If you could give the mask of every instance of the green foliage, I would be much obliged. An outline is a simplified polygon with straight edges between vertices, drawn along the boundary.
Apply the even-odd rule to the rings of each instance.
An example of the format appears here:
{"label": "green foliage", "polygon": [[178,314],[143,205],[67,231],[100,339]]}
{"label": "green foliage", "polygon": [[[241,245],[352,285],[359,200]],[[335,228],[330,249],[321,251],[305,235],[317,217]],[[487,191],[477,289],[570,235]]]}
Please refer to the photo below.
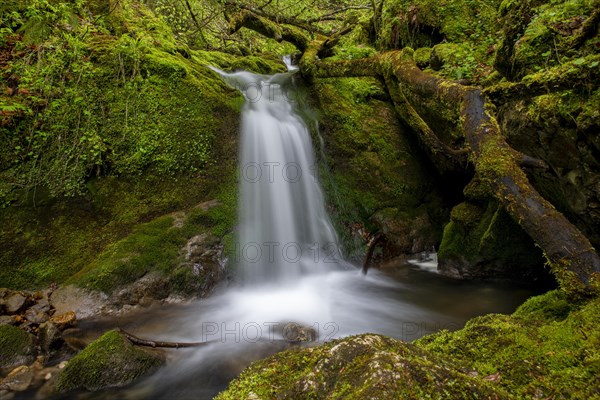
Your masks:
{"label": "green foliage", "polygon": [[[56,7],[36,1],[28,7],[16,6],[3,22],[6,27],[21,32],[23,36],[10,36],[12,50],[23,56],[11,59],[3,73],[15,95],[10,97],[0,96],[0,110],[5,118],[0,127],[0,137],[3,143],[0,153],[0,173],[3,178],[0,187],[0,203],[6,204],[20,198],[24,192],[41,187],[49,190],[52,196],[73,196],[85,192],[85,182],[95,175],[138,175],[146,171],[163,176],[202,171],[211,160],[211,152],[220,128],[218,116],[238,108],[238,94],[228,90],[216,75],[206,69],[205,65],[244,66],[252,62],[261,73],[273,70],[273,62],[253,59],[246,62],[224,55],[179,51],[168,26],[141,5],[135,13],[128,2],[97,16],[90,15],[87,2],[79,1],[75,6],[64,3]],[[41,19],[51,29],[42,36],[30,34],[29,21]],[[113,24],[120,25],[121,34],[111,34]],[[32,37],[29,45],[24,41],[28,36]],[[3,38],[9,40],[8,32]]]}
{"label": "green foliage", "polygon": [[581,25],[592,13],[599,6],[596,0],[569,0],[560,2],[550,1],[533,10],[533,14],[530,22],[526,28],[523,35],[514,46],[515,53],[513,62],[520,76],[543,70],[589,54],[596,54],[600,40],[597,35],[576,51],[572,49],[571,42]]}

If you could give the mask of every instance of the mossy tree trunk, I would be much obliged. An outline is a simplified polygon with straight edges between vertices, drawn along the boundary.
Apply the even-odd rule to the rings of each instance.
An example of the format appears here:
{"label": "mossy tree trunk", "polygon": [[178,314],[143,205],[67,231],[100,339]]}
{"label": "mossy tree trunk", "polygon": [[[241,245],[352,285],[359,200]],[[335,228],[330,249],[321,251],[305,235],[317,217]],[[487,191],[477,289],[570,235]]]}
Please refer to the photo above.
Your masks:
{"label": "mossy tree trunk", "polygon": [[470,159],[474,166],[479,185],[483,184],[489,193],[498,199],[511,216],[528,234],[544,252],[555,275],[563,288],[571,292],[589,291],[595,276],[600,273],[600,259],[588,239],[551,204],[539,194],[529,181],[521,166],[525,164],[542,167],[544,165],[512,149],[506,142],[493,113],[494,108],[479,88],[466,86],[434,76],[419,69],[413,61],[413,55],[410,49],[381,53],[371,58],[351,61],[326,62],[316,61],[316,42],[308,46],[301,62],[301,70],[309,79],[314,77],[383,76],[402,119],[412,126],[423,142],[434,153],[442,152],[452,160],[458,159],[462,151],[449,148],[438,139],[435,134],[419,116],[406,97],[399,92],[408,91],[423,97],[436,99],[447,104],[455,104],[460,114],[463,135],[468,146]]}

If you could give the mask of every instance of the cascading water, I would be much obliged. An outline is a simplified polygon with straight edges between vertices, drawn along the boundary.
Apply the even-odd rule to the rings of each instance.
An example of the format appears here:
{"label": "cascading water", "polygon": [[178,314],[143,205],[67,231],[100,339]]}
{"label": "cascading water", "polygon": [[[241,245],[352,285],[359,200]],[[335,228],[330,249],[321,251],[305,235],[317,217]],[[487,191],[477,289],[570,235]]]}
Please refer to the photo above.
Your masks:
{"label": "cascading water", "polygon": [[236,258],[244,285],[250,287],[269,284],[284,284],[294,282],[300,277],[308,274],[322,272],[339,260],[336,234],[325,210],[323,196],[315,175],[315,164],[311,140],[307,127],[294,110],[296,96],[293,87],[291,73],[266,76],[246,72],[226,73],[218,71],[225,80],[244,94],[246,101],[242,113],[240,151],[240,189],[238,246],[236,250]]}

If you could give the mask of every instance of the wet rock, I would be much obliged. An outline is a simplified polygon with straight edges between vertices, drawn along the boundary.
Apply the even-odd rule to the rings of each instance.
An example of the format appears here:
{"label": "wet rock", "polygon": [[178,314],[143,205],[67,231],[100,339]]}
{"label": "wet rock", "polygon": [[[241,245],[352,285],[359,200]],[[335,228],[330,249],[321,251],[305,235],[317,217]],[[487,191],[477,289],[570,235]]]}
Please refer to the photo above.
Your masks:
{"label": "wet rock", "polygon": [[27,300],[26,297],[19,293],[14,293],[8,297],[4,301],[4,306],[7,313],[12,314],[16,313],[24,307]]}
{"label": "wet rock", "polygon": [[76,315],[74,311],[69,311],[65,313],[53,316],[49,321],[61,330],[74,326],[76,322]]}
{"label": "wet rock", "polygon": [[182,249],[186,261],[180,265],[170,277],[171,286],[178,292],[203,297],[209,294],[218,282],[224,278],[228,261],[223,255],[223,246],[218,239],[206,233],[192,237]]}
{"label": "wet rock", "polygon": [[118,332],[113,330],[108,332],[88,346],[70,361],[60,373],[55,386],[59,392],[66,392],[77,389],[82,389],[94,391],[106,388],[126,386],[140,377],[153,372],[164,363],[164,356],[160,353],[141,349],[134,346]]}
{"label": "wet rock", "polygon": [[12,400],[15,396],[16,395],[12,392],[0,388],[0,399],[5,400]]}
{"label": "wet rock", "polygon": [[198,257],[207,250],[206,242],[209,235],[206,233],[202,233],[204,234],[197,235],[189,239],[185,247],[186,253],[186,260],[192,260]]}
{"label": "wet rock", "polygon": [[10,369],[20,365],[31,364],[35,359],[36,352],[35,349],[35,337],[21,329],[10,325],[2,325],[0,328],[0,369]]}
{"label": "wet rock", "polygon": [[312,342],[317,339],[317,335],[315,329],[311,327],[306,327],[296,323],[288,323],[283,327],[282,334],[283,338],[287,341],[292,343],[307,342]]}
{"label": "wet rock", "polygon": [[49,318],[48,311],[50,310],[50,306],[46,303],[39,303],[29,308],[25,312],[25,318],[29,321],[34,324],[40,324],[47,321]]}
{"label": "wet rock", "polygon": [[9,375],[0,382],[0,388],[16,392],[22,392],[28,389],[33,379],[34,375],[34,371],[29,367],[24,365],[16,368],[8,374]]}
{"label": "wet rock", "polygon": [[97,315],[108,305],[108,296],[102,292],[89,290],[70,285],[62,287],[53,292],[50,298],[50,303],[56,309],[55,314],[64,314],[70,311],[74,312],[77,319],[82,319]]}
{"label": "wet rock", "polygon": [[148,305],[154,300],[160,300],[166,298],[169,294],[169,285],[166,277],[162,274],[158,272],[151,272],[129,285],[117,291],[111,297],[112,303],[119,306],[122,305],[134,305],[141,304],[143,299],[143,304]]}
{"label": "wet rock", "polygon": [[16,316],[12,315],[3,315],[1,316],[0,317],[0,326],[3,325],[14,325],[17,323],[17,319]]}
{"label": "wet rock", "polygon": [[60,330],[54,323],[49,321],[42,323],[39,327],[39,332],[38,336],[40,344],[41,349],[46,353],[50,352],[50,351],[59,347],[63,342]]}
{"label": "wet rock", "polygon": [[384,260],[390,259],[402,255],[409,255],[431,250],[438,241],[438,230],[431,221],[429,216],[425,211],[416,216],[407,214],[395,208],[386,208],[376,212],[372,218],[373,221],[385,235],[385,244],[382,246],[383,252],[382,256]]}

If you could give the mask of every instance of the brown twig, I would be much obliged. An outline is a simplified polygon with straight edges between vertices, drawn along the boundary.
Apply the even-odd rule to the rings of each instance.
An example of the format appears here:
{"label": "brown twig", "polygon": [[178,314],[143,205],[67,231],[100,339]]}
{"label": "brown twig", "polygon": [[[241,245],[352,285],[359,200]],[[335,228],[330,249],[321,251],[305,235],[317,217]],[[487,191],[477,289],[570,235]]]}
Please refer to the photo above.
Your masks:
{"label": "brown twig", "polygon": [[157,348],[182,348],[199,347],[210,343],[212,342],[171,342],[157,341],[145,339],[140,338],[120,328],[116,329],[128,340],[133,344],[141,346]]}

